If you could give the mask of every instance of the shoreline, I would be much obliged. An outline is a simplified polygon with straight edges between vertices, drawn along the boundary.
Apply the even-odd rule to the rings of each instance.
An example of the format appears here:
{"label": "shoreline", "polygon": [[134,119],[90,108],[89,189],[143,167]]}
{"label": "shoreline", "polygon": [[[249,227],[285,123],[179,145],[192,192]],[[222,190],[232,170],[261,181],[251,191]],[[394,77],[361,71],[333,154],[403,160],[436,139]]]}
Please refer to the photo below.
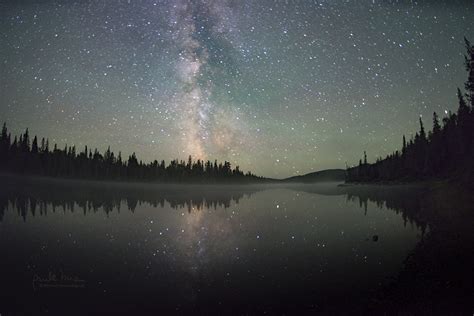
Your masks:
{"label": "shoreline", "polygon": [[268,180],[246,181],[203,181],[164,181],[160,182],[156,181],[136,181],[113,179],[101,179],[79,178],[75,178],[55,177],[40,175],[21,174],[0,172],[0,178],[8,178],[32,182],[63,182],[80,184],[101,185],[126,186],[147,185],[153,186],[155,185],[164,186],[162,185],[177,186],[181,185],[204,186],[239,185],[237,186],[264,184],[274,183]]}
{"label": "shoreline", "polygon": [[377,187],[402,187],[400,186],[409,187],[429,187],[436,188],[440,186],[445,186],[447,185],[456,187],[466,185],[462,180],[450,178],[451,179],[436,179],[426,180],[404,181],[387,181],[365,182],[345,182],[337,186],[342,187],[370,187],[368,186]]}

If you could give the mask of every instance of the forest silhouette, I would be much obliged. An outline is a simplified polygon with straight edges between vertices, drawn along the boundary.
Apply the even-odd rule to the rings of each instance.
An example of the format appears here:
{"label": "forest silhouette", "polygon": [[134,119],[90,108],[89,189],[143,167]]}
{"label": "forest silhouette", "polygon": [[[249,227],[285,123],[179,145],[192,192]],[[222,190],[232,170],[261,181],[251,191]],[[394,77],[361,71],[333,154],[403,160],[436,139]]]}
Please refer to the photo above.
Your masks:
{"label": "forest silhouette", "polygon": [[132,153],[126,161],[122,160],[121,151],[117,155],[108,148],[102,155],[97,149],[91,150],[86,146],[81,152],[77,152],[75,146],[65,145],[64,149],[60,149],[56,143],[51,151],[49,141],[43,137],[39,143],[36,134],[31,142],[28,129],[18,137],[13,138],[4,122],[0,138],[0,171],[18,174],[68,178],[103,180],[144,181],[165,182],[247,182],[261,180],[262,178],[255,176],[250,171],[245,174],[238,167],[232,168],[230,162],[206,161],[200,159],[194,160],[190,155],[187,162],[175,158],[167,166],[164,160],[145,163],[137,158],[136,154]]}
{"label": "forest silhouette", "polygon": [[421,116],[419,120],[420,130],[407,142],[404,135],[402,141],[402,148],[389,155],[384,159],[380,158],[374,163],[367,163],[367,155],[364,151],[364,158],[360,160],[358,166],[347,168],[346,182],[403,181],[424,180],[450,178],[457,178],[472,185],[474,170],[472,162],[474,158],[474,48],[466,38],[465,43],[467,53],[465,57],[465,66],[468,73],[468,78],[465,84],[465,94],[458,88],[457,92],[459,104],[457,113],[449,113],[442,120],[442,125],[437,112],[433,113],[433,129],[426,133]]}

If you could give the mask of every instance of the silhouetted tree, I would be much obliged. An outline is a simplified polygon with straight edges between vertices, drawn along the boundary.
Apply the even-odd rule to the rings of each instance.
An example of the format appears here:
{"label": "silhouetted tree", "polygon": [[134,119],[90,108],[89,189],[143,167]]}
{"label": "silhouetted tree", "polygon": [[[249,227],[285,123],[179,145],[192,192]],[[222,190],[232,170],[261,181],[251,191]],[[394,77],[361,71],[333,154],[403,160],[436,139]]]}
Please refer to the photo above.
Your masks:
{"label": "silhouetted tree", "polygon": [[427,136],[421,117],[419,118],[420,130],[407,142],[404,135],[401,153],[396,151],[383,159],[379,158],[375,163],[369,165],[366,161],[366,152],[364,152],[363,164],[361,159],[357,167],[347,167],[347,181],[363,181],[416,180],[430,178],[458,177],[466,179],[472,184],[474,176],[473,159],[474,161],[474,107],[473,103],[474,79],[474,47],[466,40],[467,53],[465,62],[468,73],[468,79],[465,85],[467,93],[463,94],[459,88],[457,92],[459,106],[456,114],[449,112],[447,116],[443,118],[443,126],[440,125],[438,114],[433,112],[433,127]]}
{"label": "silhouetted tree", "polygon": [[474,108],[474,46],[472,46],[470,42],[465,38],[464,38],[466,50],[467,50],[467,54],[465,56],[465,64],[466,70],[468,73],[468,78],[465,84],[465,88],[467,92],[468,99],[470,102],[470,106]]}

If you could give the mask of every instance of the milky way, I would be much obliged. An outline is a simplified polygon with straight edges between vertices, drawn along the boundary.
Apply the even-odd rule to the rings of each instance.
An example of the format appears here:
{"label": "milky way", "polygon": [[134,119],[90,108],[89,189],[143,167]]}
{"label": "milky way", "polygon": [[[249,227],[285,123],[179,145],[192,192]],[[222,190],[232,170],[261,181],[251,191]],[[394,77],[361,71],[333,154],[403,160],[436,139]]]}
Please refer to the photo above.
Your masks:
{"label": "milky way", "polygon": [[[213,144],[219,147],[230,145],[227,141],[221,144],[222,130],[213,130],[211,124],[214,114],[219,107],[212,100],[213,82],[209,79],[207,73],[214,70],[210,63],[211,53],[206,45],[206,40],[220,37],[226,42],[225,36],[231,35],[231,27],[228,22],[232,9],[223,1],[199,1],[191,2],[183,0],[175,2],[172,7],[170,23],[173,27],[172,36],[180,50],[177,57],[176,71],[179,77],[179,84],[183,89],[174,98],[175,109],[179,112],[182,132],[181,138],[184,143],[184,150],[195,158],[202,159],[208,158],[206,154],[206,144]],[[203,36],[208,37],[202,40]]]}
{"label": "milky way", "polygon": [[342,168],[347,164],[356,163],[366,149],[370,161],[400,147],[402,134],[411,135],[417,131],[419,116],[429,126],[433,111],[443,114],[456,109],[456,87],[462,87],[466,76],[463,66],[463,37],[473,35],[474,5],[473,1],[397,1],[381,0],[359,1],[326,0],[304,1],[212,1],[204,0],[50,1],[3,1],[0,5],[2,34],[0,38],[0,118],[15,134],[29,127],[32,134],[48,137],[59,145],[75,144],[80,150],[85,144],[103,151],[108,146],[125,156],[134,152],[144,161],[161,160],[196,158],[226,160],[263,176],[282,177],[328,168]]}

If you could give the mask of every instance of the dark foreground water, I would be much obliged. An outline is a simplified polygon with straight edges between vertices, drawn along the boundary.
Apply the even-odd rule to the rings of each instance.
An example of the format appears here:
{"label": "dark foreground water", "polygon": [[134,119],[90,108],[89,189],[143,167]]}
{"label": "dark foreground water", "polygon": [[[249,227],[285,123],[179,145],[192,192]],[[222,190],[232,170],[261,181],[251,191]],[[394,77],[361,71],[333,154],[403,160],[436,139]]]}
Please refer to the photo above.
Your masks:
{"label": "dark foreground water", "polygon": [[404,261],[430,227],[410,219],[407,202],[413,210],[417,208],[417,197],[392,194],[389,203],[382,198],[368,198],[362,194],[351,194],[334,184],[279,186],[275,185],[255,186],[185,186],[96,184],[4,178],[0,198],[0,315],[49,313],[81,314],[101,311],[108,314],[143,312],[181,313],[194,312],[207,313],[320,312],[340,311],[363,302],[387,284],[402,270]]}

